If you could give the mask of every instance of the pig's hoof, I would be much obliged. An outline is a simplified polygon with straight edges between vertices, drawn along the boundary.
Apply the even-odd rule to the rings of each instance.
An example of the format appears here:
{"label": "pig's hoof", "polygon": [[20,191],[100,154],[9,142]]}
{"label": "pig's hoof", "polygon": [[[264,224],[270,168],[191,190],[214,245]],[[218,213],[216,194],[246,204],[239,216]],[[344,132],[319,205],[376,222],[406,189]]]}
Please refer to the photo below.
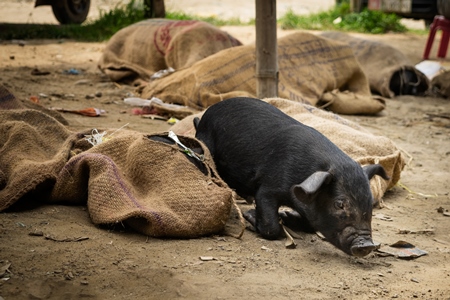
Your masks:
{"label": "pig's hoof", "polygon": [[253,196],[249,196],[245,198],[245,201],[248,203],[246,204],[251,204],[255,203],[255,198]]}
{"label": "pig's hoof", "polygon": [[264,239],[271,240],[276,240],[281,238],[282,236],[282,231],[281,226],[277,223],[276,222],[273,226],[269,226],[266,228],[258,228],[258,230],[260,234]]}
{"label": "pig's hoof", "polygon": [[256,213],[255,209],[251,209],[246,212],[243,213],[244,218],[256,229]]}
{"label": "pig's hoof", "polygon": [[263,224],[261,221],[257,222],[256,215],[256,211],[255,209],[251,209],[244,213],[243,214],[244,218],[251,224],[252,224],[255,229],[255,231],[261,235],[262,237],[266,239],[273,240],[280,238],[281,234],[281,227],[277,220],[274,221],[276,222],[268,222]]}

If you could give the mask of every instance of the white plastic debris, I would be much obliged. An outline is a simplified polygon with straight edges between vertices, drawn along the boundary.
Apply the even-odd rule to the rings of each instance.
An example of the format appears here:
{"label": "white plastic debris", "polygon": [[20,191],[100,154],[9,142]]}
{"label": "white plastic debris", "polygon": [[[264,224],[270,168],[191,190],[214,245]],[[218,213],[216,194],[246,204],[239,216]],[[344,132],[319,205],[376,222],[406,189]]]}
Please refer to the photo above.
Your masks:
{"label": "white plastic debris", "polygon": [[129,98],[125,98],[124,101],[127,104],[134,106],[147,106],[151,105],[152,101],[153,100],[144,99],[135,97],[131,97]]}
{"label": "white plastic debris", "polygon": [[161,70],[153,74],[150,78],[151,80],[156,79],[158,79],[168,75],[176,71],[171,67],[170,67],[167,69]]}
{"label": "white plastic debris", "polygon": [[144,99],[136,97],[129,97],[131,98],[126,98],[124,99],[124,103],[134,106],[139,106],[143,107],[144,106],[150,106],[154,103],[166,108],[169,109],[169,108],[175,110],[183,108],[186,108],[186,106],[179,105],[175,104],[171,104],[163,102],[160,98],[153,97],[150,99]]}
{"label": "white plastic debris", "polygon": [[100,144],[104,141],[103,140],[104,135],[108,132],[104,131],[103,133],[99,133],[97,129],[93,129],[91,135],[85,135],[86,140],[92,145],[95,146]]}
{"label": "white plastic debris", "polygon": [[440,62],[428,60],[425,60],[415,65],[415,68],[427,76],[430,80],[434,77],[439,74],[439,72],[444,69],[443,68]]}
{"label": "white plastic debris", "polygon": [[183,148],[184,152],[185,153],[189,156],[194,158],[200,161],[204,160],[200,157],[191,149],[182,144],[175,133],[173,131],[169,131],[168,136],[170,138],[177,144],[181,147]]}
{"label": "white plastic debris", "polygon": [[96,128],[92,129],[91,135],[85,135],[85,139],[92,145],[94,146],[98,145],[107,140],[111,139],[112,136],[117,132],[121,130],[125,127],[129,125],[129,123],[126,123],[126,124],[117,129],[107,137],[104,136],[108,133],[105,131],[101,133],[100,134]]}
{"label": "white plastic debris", "polygon": [[342,19],[343,18],[340,17],[336,18],[334,21],[333,19],[333,24],[338,24],[342,22]]}

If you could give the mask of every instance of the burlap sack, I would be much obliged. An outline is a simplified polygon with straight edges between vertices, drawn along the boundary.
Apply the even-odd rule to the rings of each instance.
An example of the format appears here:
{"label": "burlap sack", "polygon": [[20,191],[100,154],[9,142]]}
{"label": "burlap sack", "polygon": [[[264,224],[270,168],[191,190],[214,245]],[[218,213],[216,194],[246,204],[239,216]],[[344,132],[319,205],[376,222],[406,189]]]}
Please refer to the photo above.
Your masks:
{"label": "burlap sack", "polygon": [[[344,44],[303,32],[297,32],[282,38],[278,39],[279,90],[279,96],[303,103],[308,103],[312,105],[327,105],[327,109],[344,114],[375,114],[384,109],[384,100],[372,98],[368,82],[350,47]],[[255,45],[248,45],[224,50],[200,61],[188,68],[176,72],[166,77],[151,82],[141,90],[141,98],[157,97],[165,102],[189,106],[201,110],[224,99],[239,96],[245,96],[256,97],[255,60]]]}
{"label": "burlap sack", "polygon": [[0,110],[17,109],[27,109],[25,108],[41,111],[50,116],[54,118],[62,124],[64,125],[68,125],[68,121],[58,112],[53,110],[49,110],[38,104],[31,101],[27,101],[23,102],[19,100],[8,90],[4,86],[0,84]]}
{"label": "burlap sack", "polygon": [[[108,224],[124,221],[142,233],[155,237],[196,237],[217,232],[223,229],[230,213],[233,201],[232,192],[216,174],[207,148],[194,139],[179,137],[182,143],[189,147],[203,149],[206,159],[201,163],[205,168],[206,175],[196,166],[178,146],[152,140],[140,133],[126,130],[115,133],[110,139],[71,158],[59,173],[52,195],[52,201],[64,201],[69,202],[86,201],[92,221],[96,224]],[[86,178],[89,178],[88,190],[86,194]]]}
{"label": "burlap sack", "polygon": [[[385,180],[376,175],[371,181],[371,189],[375,200],[374,204],[383,205],[382,200],[384,193],[398,182],[405,163],[402,153],[390,139],[382,136],[377,136],[369,132],[357,124],[349,120],[344,119],[336,114],[319,109],[309,105],[279,98],[272,98],[263,100],[273,105],[292,117],[301,122],[318,130],[327,137],[342,150],[356,161],[362,165],[378,163],[384,167],[390,179]],[[201,117],[203,112],[184,119],[170,128],[179,135],[195,136],[195,129],[193,125],[193,117]],[[253,117],[250,111],[248,118]]]}
{"label": "burlap sack", "polygon": [[[53,185],[59,171],[64,165],[69,155],[72,140],[70,131],[55,119],[45,113],[35,110],[25,109],[21,103],[7,90],[0,85],[0,211],[4,210],[29,194],[38,193],[46,194],[46,188]],[[29,197],[30,200],[37,201],[37,198]]]}
{"label": "burlap sack", "polygon": [[177,70],[191,65],[195,62],[226,48],[241,45],[239,41],[223,31],[205,22],[188,20],[180,21],[161,19],[149,19],[126,27],[117,32],[108,42],[98,63],[98,67],[113,81],[120,81],[128,83],[143,81],[148,81],[155,72],[171,67]]}
{"label": "burlap sack", "polygon": [[[396,48],[383,43],[359,38],[340,32],[322,32],[320,36],[348,44],[353,50],[362,68],[368,79],[370,86],[372,92],[387,98],[392,98],[398,95],[404,94],[423,95],[429,89],[429,81],[427,77],[415,67],[403,53]],[[411,92],[404,91],[409,89]]]}
{"label": "burlap sack", "polygon": [[178,137],[187,147],[199,149],[204,154],[204,161],[194,164],[181,148],[175,145],[153,140],[141,133],[124,130],[116,131],[108,130],[101,144],[93,146],[87,141],[85,135],[90,135],[91,131],[75,133],[69,131],[55,119],[39,111],[26,109],[1,109],[7,106],[17,108],[16,101],[11,94],[5,96],[0,92],[0,212],[21,201],[42,201],[54,203],[87,205],[91,220],[96,224],[107,224],[123,222],[144,234],[156,237],[177,237],[190,238],[219,232],[225,228],[233,203],[233,192],[218,176],[207,148],[197,140],[187,137]]}
{"label": "burlap sack", "polygon": [[431,81],[431,92],[441,97],[446,98],[450,98],[450,71],[446,71],[441,73],[434,77]]}

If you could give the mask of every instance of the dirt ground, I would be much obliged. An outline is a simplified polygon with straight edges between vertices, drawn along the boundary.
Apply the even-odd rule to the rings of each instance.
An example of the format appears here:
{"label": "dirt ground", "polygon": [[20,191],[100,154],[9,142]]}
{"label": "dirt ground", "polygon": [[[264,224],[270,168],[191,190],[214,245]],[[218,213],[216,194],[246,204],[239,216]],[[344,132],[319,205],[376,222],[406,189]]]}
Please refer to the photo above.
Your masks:
{"label": "dirt ground", "polygon": [[[346,116],[376,134],[389,137],[403,150],[409,163],[402,174],[401,183],[384,196],[385,208],[374,210],[373,239],[385,246],[401,240],[410,242],[429,254],[413,259],[403,259],[374,253],[364,258],[350,257],[313,234],[302,234],[295,249],[286,249],[283,240],[267,242],[248,229],[240,239],[220,235],[188,240],[150,238],[121,228],[96,227],[92,224],[85,207],[52,205],[24,211],[0,213],[0,299],[244,299],[385,299],[389,298],[450,299],[450,218],[436,209],[443,208],[444,212],[450,209],[450,120],[443,117],[450,112],[450,100],[437,98],[402,96],[388,101],[386,110],[377,116]],[[147,133],[164,131],[171,127],[166,122],[143,119],[131,113],[131,108],[123,103],[123,99],[134,92],[133,87],[114,85],[98,71],[96,65],[106,43],[83,43],[68,41],[49,40],[45,41],[0,41],[0,84],[4,85],[23,101],[30,101],[30,96],[37,96],[42,106],[75,109],[94,107],[106,110],[107,114],[96,119],[72,114],[64,114],[72,130],[99,128],[118,128],[128,123],[127,128]],[[381,36],[357,35],[389,43],[401,50],[415,63],[420,62],[427,36],[387,34]],[[254,27],[223,27],[231,34],[245,43],[254,42]],[[28,234],[37,231],[59,238],[88,238],[70,242],[57,242]],[[34,69],[50,73],[47,75],[31,75]],[[78,70],[78,75],[68,74],[71,69]],[[199,258],[206,256],[214,259],[205,261]],[[434,46],[431,59],[435,59],[436,50]],[[290,33],[279,30],[279,36]]]}

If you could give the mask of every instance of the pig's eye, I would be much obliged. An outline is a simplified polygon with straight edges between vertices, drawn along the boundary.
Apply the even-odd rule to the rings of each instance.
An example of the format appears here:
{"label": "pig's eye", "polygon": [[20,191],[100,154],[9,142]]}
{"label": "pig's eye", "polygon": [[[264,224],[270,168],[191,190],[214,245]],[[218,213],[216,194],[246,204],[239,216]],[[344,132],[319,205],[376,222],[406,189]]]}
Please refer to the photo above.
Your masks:
{"label": "pig's eye", "polygon": [[335,208],[338,209],[344,209],[344,202],[342,200],[338,200],[334,202]]}

